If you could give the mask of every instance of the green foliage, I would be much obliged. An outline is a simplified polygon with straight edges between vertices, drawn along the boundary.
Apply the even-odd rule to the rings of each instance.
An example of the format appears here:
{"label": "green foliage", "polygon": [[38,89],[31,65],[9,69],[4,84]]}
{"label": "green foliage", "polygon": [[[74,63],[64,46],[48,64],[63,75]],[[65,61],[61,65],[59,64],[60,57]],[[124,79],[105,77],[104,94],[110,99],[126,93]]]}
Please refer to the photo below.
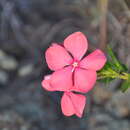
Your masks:
{"label": "green foliage", "polygon": [[106,83],[112,82],[111,81],[115,78],[111,78],[113,77],[109,75],[112,75],[112,71],[111,73],[113,66],[111,63],[112,62],[107,61],[104,67],[102,67],[104,68],[99,71],[98,72],[99,81]]}
{"label": "green foliage", "polygon": [[128,76],[128,80],[125,80],[122,85],[120,89],[121,89],[122,92],[126,92],[127,89],[130,88],[130,73]]}
{"label": "green foliage", "polygon": [[108,55],[110,58],[110,62],[111,66],[109,67],[112,67],[116,72],[127,71],[128,70],[126,66],[120,63],[120,62],[116,57],[113,51],[109,45],[107,48]]}
{"label": "green foliage", "polygon": [[98,72],[98,77],[99,81],[105,82],[107,84],[113,80],[119,78],[119,79],[123,79],[124,81],[121,87],[121,91],[124,92],[129,88],[130,88],[130,74],[128,72],[128,67],[127,69],[126,65],[124,65],[121,63],[120,62],[116,57],[113,51],[109,45],[107,48],[108,58],[108,60],[103,69],[99,71]]}

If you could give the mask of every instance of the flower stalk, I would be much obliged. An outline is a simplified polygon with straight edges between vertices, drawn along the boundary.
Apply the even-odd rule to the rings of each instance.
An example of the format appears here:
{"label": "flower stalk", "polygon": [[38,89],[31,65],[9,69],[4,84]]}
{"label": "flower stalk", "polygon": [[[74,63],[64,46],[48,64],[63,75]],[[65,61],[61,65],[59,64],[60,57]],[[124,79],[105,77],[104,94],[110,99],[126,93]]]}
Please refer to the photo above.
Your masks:
{"label": "flower stalk", "polygon": [[120,73],[113,71],[115,70],[109,69],[109,71],[103,72],[98,72],[97,76],[99,76],[97,78],[98,80],[107,78],[116,79],[128,80],[129,76],[129,73],[124,72]]}

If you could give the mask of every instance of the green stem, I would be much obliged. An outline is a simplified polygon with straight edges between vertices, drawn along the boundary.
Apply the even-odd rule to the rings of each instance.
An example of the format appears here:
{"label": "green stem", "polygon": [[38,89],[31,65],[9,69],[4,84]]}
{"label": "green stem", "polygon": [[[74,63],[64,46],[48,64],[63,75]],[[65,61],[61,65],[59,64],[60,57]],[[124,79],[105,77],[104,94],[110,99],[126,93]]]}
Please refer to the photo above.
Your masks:
{"label": "green stem", "polygon": [[118,73],[114,71],[110,71],[110,73],[108,72],[104,73],[106,72],[102,73],[99,72],[97,76],[98,78],[97,79],[111,78],[113,79],[118,78],[119,79],[128,80],[128,76],[129,74],[124,72],[120,73]]}
{"label": "green stem", "polygon": [[128,76],[129,74],[124,72],[123,73],[119,75],[119,78],[124,80],[128,80]]}

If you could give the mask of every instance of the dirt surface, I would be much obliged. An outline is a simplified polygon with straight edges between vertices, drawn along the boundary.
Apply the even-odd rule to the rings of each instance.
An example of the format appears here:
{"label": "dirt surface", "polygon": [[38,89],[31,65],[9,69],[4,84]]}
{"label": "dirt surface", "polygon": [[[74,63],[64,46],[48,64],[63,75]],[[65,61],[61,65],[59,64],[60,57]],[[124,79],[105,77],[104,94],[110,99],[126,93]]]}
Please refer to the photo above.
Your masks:
{"label": "dirt surface", "polygon": [[[130,6],[128,1],[118,0],[110,0],[108,4],[105,6],[95,0],[41,0],[0,0],[0,130],[130,130],[130,105],[129,101],[130,97],[130,91],[123,95],[118,89],[123,81],[117,80],[106,86],[105,84],[99,83],[95,86],[95,88],[91,93],[87,94],[87,104],[84,113],[83,118],[80,119],[75,116],[70,117],[66,117],[61,113],[60,104],[60,100],[62,93],[56,92],[48,92],[41,88],[41,82],[44,76],[45,75],[51,73],[46,64],[44,56],[45,49],[50,46],[52,42],[57,42],[61,43],[64,39],[67,36],[71,33],[77,31],[81,31],[87,36],[89,43],[89,51],[91,51],[98,47],[104,50],[105,45],[110,43],[112,47],[119,59],[129,67],[130,69],[130,12],[129,8]],[[107,9],[103,11],[102,6]]]}

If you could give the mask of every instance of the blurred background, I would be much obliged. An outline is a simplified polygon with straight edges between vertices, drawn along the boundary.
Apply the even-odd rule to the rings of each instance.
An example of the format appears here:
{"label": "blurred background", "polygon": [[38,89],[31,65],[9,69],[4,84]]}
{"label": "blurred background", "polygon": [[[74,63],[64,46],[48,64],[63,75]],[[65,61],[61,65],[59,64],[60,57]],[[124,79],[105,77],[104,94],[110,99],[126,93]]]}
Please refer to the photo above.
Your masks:
{"label": "blurred background", "polygon": [[121,80],[115,80],[109,84],[97,83],[93,91],[87,95],[87,103],[84,112],[83,118],[80,119],[75,116],[70,117],[66,117],[61,113],[60,104],[61,93],[44,91],[41,86],[41,82],[45,74],[51,73],[48,68],[45,61],[44,54],[45,50],[50,46],[52,42],[62,42],[70,33],[77,31],[81,31],[88,37],[89,43],[89,52],[93,51],[95,48],[99,48],[105,51],[106,45],[110,44],[119,59],[130,68],[130,1],[128,0],[55,0],[0,0],[0,130],[130,130],[130,90],[124,94],[119,91],[119,88],[122,82]]}

